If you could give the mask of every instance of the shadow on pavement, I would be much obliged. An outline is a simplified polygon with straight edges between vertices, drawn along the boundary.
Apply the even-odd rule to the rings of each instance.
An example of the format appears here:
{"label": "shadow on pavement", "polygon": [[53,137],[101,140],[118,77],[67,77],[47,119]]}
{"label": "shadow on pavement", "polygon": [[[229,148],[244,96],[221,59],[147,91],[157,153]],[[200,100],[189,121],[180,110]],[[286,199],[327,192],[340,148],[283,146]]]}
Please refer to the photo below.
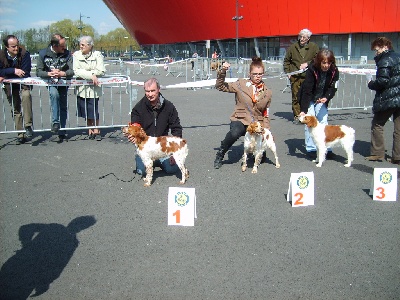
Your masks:
{"label": "shadow on pavement", "polygon": [[70,260],[79,244],[76,234],[79,232],[92,226],[96,223],[96,219],[92,216],[82,216],[74,219],[66,226],[56,223],[50,224],[34,223],[21,226],[19,230],[19,240],[21,241],[22,249],[16,251],[14,255],[5,262],[0,271],[0,299],[27,299],[34,290],[36,291],[32,297],[44,294],[49,288],[51,283],[59,277],[63,270]]}

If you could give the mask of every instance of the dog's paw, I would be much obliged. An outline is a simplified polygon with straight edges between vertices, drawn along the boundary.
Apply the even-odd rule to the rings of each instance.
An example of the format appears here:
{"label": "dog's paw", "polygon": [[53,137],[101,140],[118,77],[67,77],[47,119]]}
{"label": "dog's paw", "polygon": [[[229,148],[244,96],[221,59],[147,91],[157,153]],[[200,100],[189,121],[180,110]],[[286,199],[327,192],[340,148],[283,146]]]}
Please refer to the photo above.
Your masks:
{"label": "dog's paw", "polygon": [[180,181],[179,184],[181,185],[185,184],[185,181]]}
{"label": "dog's paw", "polygon": [[281,165],[278,163],[274,166],[277,168],[280,168]]}
{"label": "dog's paw", "polygon": [[351,165],[352,164],[348,163],[343,166],[345,167],[350,167]]}
{"label": "dog's paw", "polygon": [[322,163],[318,163],[317,165],[316,163],[316,167],[321,167],[322,165]]}
{"label": "dog's paw", "polygon": [[241,167],[242,172],[245,172],[247,168],[247,166],[242,166],[242,169]]}
{"label": "dog's paw", "polygon": [[151,186],[151,180],[150,182],[147,178],[143,178],[144,182],[144,186],[147,187]]}
{"label": "dog's paw", "polygon": [[252,168],[252,173],[255,174],[257,173],[257,168],[253,169]]}

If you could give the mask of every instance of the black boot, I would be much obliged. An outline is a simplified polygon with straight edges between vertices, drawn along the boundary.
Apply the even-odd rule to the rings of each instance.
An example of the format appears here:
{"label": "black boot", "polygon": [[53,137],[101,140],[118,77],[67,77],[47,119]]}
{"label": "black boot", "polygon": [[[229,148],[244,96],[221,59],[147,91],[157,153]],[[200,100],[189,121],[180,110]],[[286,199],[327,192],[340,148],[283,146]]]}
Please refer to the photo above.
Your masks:
{"label": "black boot", "polygon": [[216,157],[214,163],[214,167],[215,169],[219,169],[222,165],[222,161],[226,152],[227,152],[227,148],[225,147],[224,146],[222,142],[220,148],[216,154]]}

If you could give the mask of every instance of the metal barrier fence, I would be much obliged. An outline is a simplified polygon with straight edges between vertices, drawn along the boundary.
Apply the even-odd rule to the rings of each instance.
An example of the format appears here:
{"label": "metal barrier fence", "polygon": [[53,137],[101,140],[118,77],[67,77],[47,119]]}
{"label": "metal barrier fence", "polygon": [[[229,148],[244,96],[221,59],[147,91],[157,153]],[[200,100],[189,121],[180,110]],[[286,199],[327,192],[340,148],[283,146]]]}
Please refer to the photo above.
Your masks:
{"label": "metal barrier fence", "polygon": [[[112,77],[103,77],[101,86],[102,88],[102,95],[99,100],[99,106],[98,110],[100,115],[99,124],[95,127],[102,128],[124,127],[131,120],[129,115],[137,99],[137,90],[132,84],[129,77],[125,76],[114,76]],[[37,78],[28,78],[33,88],[31,91],[32,101],[33,125],[35,132],[51,131],[51,107],[48,86],[57,84],[50,83]],[[87,129],[86,122],[83,118],[79,118],[77,114],[77,103],[75,91],[75,87],[80,85],[89,84],[82,80],[60,81],[58,85],[68,85],[67,102],[68,111],[66,127],[64,130],[76,130]],[[2,90],[1,95],[1,102],[2,104],[0,124],[0,133],[11,133],[24,132],[20,130],[15,130],[15,123],[13,117],[13,109],[10,105],[4,92]],[[22,83],[29,85],[28,81]]]}
{"label": "metal barrier fence", "polygon": [[[109,128],[125,126],[130,119],[129,114],[137,98],[137,90],[135,86],[139,82],[132,82],[129,76],[131,74],[144,74],[161,75],[158,71],[166,65],[168,69],[164,69],[165,76],[186,77],[181,79],[187,83],[179,88],[189,88],[192,84],[197,88],[202,86],[202,81],[206,81],[204,87],[213,85],[210,81],[221,65],[223,60],[217,59],[198,58],[163,64],[152,62],[125,62],[117,60],[107,66],[108,72],[112,77],[105,77],[102,83],[102,97],[100,97],[99,106],[100,120],[97,128]],[[358,66],[352,65],[353,70],[360,73],[348,72],[346,68],[340,68],[340,78],[338,82],[338,90],[335,96],[330,102],[330,110],[351,109],[367,109],[372,107],[374,92],[368,89],[366,81],[365,71],[371,72],[375,70],[357,69]],[[32,99],[34,131],[51,131],[51,109],[48,88],[48,83],[37,84],[41,79],[30,78],[33,82]],[[69,85],[68,94],[68,118],[65,130],[87,129],[85,119],[77,117],[76,97],[74,90],[76,85],[89,84],[75,80],[65,83]],[[2,103],[2,113],[0,121],[0,133],[22,132],[16,130],[14,121],[10,112],[11,108],[3,91],[1,95]],[[268,82],[268,78],[278,78],[287,80],[286,87],[281,92],[290,92],[290,84],[287,79],[287,75],[283,73],[282,63],[278,61],[264,61],[266,75],[264,79]],[[247,59],[238,60],[234,59],[227,60],[231,65],[228,76],[232,78],[244,78],[248,77],[251,60]]]}
{"label": "metal barrier fence", "polygon": [[367,87],[366,75],[354,74],[349,74],[341,72],[337,86],[337,91],[335,97],[330,101],[329,106],[330,110],[357,109],[367,109],[372,107],[374,96],[374,92]]}

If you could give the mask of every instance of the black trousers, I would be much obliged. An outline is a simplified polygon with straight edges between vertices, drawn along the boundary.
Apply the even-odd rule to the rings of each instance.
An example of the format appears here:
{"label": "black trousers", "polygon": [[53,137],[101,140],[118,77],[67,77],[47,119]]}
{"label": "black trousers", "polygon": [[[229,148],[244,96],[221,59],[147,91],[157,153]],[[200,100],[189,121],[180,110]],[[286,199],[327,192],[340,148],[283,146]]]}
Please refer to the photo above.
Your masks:
{"label": "black trousers", "polygon": [[221,149],[225,152],[229,150],[229,149],[240,137],[245,135],[247,129],[247,125],[244,125],[242,122],[238,121],[231,121],[230,126],[230,130],[226,135],[224,139],[221,143]]}

